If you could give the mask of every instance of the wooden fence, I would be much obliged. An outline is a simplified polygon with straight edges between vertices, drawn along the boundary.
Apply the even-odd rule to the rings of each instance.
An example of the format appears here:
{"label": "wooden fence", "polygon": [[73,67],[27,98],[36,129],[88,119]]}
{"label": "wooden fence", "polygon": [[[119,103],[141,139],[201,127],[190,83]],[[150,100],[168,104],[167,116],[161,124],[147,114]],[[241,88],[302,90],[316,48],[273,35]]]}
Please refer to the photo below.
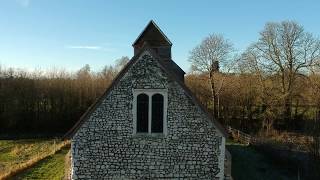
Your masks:
{"label": "wooden fence", "polygon": [[[315,153],[318,153],[320,158],[320,137],[305,136],[302,138],[296,138],[298,139],[290,138],[284,139],[281,141],[277,141],[281,144],[278,144],[278,148],[284,149],[288,149],[296,151],[307,152],[305,151],[312,150],[308,148],[315,148]],[[227,130],[229,134],[234,140],[243,144],[250,145],[256,145],[261,143],[265,140],[255,137],[254,137],[237,129],[235,129],[229,126],[227,126]]]}
{"label": "wooden fence", "polygon": [[239,130],[235,129],[230,126],[228,126],[227,129],[228,132],[234,140],[247,145],[252,144],[256,142],[256,138],[255,138],[250,135]]}

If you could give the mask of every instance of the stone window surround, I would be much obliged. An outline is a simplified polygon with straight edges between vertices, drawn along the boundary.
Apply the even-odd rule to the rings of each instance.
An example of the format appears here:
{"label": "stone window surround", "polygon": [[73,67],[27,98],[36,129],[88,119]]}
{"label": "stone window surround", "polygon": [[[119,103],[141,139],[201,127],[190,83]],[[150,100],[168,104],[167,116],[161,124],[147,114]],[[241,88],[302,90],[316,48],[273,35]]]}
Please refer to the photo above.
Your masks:
{"label": "stone window surround", "polygon": [[[133,107],[132,111],[133,115],[133,135],[139,135],[162,136],[166,136],[167,134],[167,114],[168,94],[168,90],[166,89],[133,89]],[[164,99],[163,106],[163,133],[153,133],[151,132],[152,114],[152,96],[155,94],[160,94],[162,95]],[[137,114],[136,116],[137,108],[137,96],[140,94],[145,94],[149,96],[148,111],[148,133],[137,133]]]}

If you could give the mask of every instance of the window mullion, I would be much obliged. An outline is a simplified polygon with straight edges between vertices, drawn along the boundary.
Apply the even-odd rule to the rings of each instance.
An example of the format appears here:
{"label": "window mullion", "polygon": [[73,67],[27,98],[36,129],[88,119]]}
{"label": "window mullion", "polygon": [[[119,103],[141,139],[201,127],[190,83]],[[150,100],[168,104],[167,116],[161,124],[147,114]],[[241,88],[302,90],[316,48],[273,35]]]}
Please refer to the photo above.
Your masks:
{"label": "window mullion", "polygon": [[147,99],[149,99],[148,108],[148,131],[149,135],[151,133],[151,129],[152,125],[151,127],[152,118],[151,120],[152,116],[152,94],[148,94],[149,98]]}
{"label": "window mullion", "polygon": [[137,94],[134,93],[133,106],[133,122],[134,120],[133,126],[134,134],[138,133],[137,132]]}
{"label": "window mullion", "polygon": [[164,96],[163,111],[163,132],[166,136],[167,134],[167,109],[168,101],[168,97],[167,93],[164,93],[163,96]]}

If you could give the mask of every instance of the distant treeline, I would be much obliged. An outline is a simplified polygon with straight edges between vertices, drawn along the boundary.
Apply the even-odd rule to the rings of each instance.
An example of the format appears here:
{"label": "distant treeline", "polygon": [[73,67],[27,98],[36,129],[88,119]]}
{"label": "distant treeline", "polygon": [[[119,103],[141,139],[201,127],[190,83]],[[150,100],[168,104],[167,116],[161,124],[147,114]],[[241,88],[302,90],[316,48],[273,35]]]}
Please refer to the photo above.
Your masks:
{"label": "distant treeline", "polygon": [[[285,112],[285,104],[281,103],[283,98],[279,89],[278,82],[275,77],[266,77],[264,81],[266,86],[262,88],[258,76],[239,71],[235,73],[218,73],[215,80],[219,84],[218,105],[218,118],[223,124],[231,126],[249,133],[256,133],[261,130],[267,131],[275,129],[285,131],[295,131],[304,132],[309,130],[310,126],[314,125],[315,120],[320,118],[320,93],[318,88],[320,88],[320,74],[307,75],[304,79],[300,79],[297,87],[294,91],[295,95],[292,99],[292,103],[290,107],[289,118]],[[195,94],[198,98],[208,109],[212,110],[213,102],[211,96],[210,84],[208,83],[209,79],[207,74],[188,74],[185,79],[187,85]],[[264,88],[268,89],[268,92],[264,92]]]}
{"label": "distant treeline", "polygon": [[[105,67],[101,72],[92,72],[88,64],[75,73],[71,73],[60,70],[52,70],[48,72],[34,71],[30,73],[22,70],[6,69],[0,69],[0,134],[63,134],[75,123],[86,110],[106,89],[111,83],[113,79],[122,67],[129,60],[126,58],[119,61],[118,65]],[[296,90],[297,95],[293,100],[292,113],[292,117],[290,121],[285,121],[283,117],[284,107],[281,103],[281,99],[276,88],[277,83],[272,81],[271,76],[268,85],[271,88],[268,94],[271,104],[265,104],[262,100],[265,95],[260,86],[258,77],[252,74],[239,72],[235,73],[219,73],[215,80],[222,83],[219,93],[219,120],[223,123],[250,132],[256,132],[264,128],[268,129],[278,128],[296,130],[303,130],[307,122],[314,120],[320,108],[320,95],[315,87],[320,84],[320,75],[309,75],[309,81],[301,81],[299,86]],[[207,108],[212,110],[212,100],[208,76],[205,74],[193,74],[191,73],[186,75],[185,79],[187,85]]]}
{"label": "distant treeline", "polygon": [[0,134],[22,135],[25,134],[62,134],[72,127],[72,126],[93,102],[104,92],[123,65],[129,60],[126,56],[117,61],[116,66],[107,66],[100,72],[92,72],[88,64],[75,73],[70,73],[63,70],[57,70],[53,69],[45,72],[39,71],[28,72],[23,70],[8,68],[6,69],[0,66]]}

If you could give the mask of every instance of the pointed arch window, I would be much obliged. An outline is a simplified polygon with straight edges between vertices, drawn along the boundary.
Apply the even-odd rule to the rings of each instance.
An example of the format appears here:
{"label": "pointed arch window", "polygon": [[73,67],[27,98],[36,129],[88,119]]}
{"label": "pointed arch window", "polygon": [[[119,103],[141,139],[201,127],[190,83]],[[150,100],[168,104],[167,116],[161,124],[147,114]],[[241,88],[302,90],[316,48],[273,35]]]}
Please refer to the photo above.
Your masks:
{"label": "pointed arch window", "polygon": [[134,130],[133,134],[141,133],[154,134],[162,134],[167,135],[167,121],[166,123],[167,115],[167,89],[134,89],[133,92],[134,97],[133,102],[133,121],[134,119],[133,128]]}

